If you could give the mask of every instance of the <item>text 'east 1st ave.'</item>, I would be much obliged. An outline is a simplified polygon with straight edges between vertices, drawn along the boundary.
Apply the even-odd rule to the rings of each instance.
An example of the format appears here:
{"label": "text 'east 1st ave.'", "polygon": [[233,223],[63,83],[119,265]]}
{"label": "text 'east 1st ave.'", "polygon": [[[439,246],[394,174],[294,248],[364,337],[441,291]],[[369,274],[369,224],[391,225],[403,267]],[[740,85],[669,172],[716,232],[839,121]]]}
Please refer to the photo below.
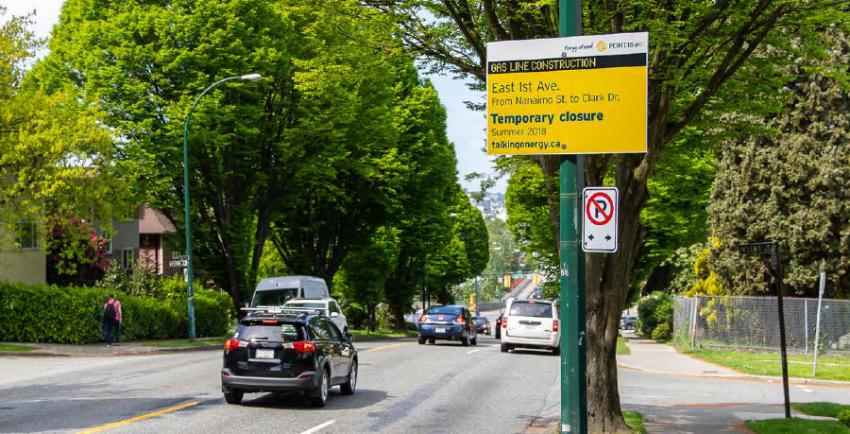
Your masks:
{"label": "text 'east 1st ave.'", "polygon": [[520,41],[501,41],[488,44],[487,87],[488,154],[577,154],[646,152],[647,55],[648,33],[627,33],[620,34]]}

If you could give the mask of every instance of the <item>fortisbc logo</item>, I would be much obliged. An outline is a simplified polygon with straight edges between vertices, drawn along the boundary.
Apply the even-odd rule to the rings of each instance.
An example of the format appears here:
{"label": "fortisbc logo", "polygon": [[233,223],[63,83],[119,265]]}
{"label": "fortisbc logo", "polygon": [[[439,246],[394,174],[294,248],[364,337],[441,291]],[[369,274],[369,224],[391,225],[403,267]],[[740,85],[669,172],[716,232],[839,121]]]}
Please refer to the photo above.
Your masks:
{"label": "fortisbc logo", "polygon": [[603,41],[599,41],[596,45],[596,47],[599,52],[603,52],[608,48],[607,44]]}
{"label": "fortisbc logo", "polygon": [[634,42],[628,41],[630,42],[611,42],[608,46],[608,47],[613,49],[626,48],[638,48],[643,46],[644,45],[640,42]]}

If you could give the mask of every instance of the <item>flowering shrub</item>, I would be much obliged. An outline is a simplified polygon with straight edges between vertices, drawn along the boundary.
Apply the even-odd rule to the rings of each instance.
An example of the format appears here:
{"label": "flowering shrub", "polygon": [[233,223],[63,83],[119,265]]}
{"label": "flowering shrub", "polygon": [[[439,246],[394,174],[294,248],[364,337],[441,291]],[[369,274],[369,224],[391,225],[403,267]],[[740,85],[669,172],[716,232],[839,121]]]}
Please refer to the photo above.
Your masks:
{"label": "flowering shrub", "polygon": [[105,242],[84,219],[72,217],[56,217],[47,222],[47,235],[44,246],[48,262],[48,281],[63,286],[90,286],[102,278],[108,267]]}

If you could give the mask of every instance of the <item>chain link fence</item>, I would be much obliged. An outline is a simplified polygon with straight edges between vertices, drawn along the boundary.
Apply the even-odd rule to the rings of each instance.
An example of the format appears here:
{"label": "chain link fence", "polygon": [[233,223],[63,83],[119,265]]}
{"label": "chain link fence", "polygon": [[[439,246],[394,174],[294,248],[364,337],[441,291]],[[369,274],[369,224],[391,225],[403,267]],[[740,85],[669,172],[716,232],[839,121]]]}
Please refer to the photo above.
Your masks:
{"label": "chain link fence", "polygon": [[[706,347],[720,347],[768,351],[779,351],[780,344],[777,299],[773,297],[756,297],[726,296],[720,297],[696,296],[691,298],[674,297],[674,334],[677,344],[693,348]],[[784,313],[787,351],[798,353],[810,353],[814,351],[817,320],[818,300],[811,298],[786,298],[784,300]],[[850,300],[822,299],[821,309],[819,346],[820,354],[850,355]]]}

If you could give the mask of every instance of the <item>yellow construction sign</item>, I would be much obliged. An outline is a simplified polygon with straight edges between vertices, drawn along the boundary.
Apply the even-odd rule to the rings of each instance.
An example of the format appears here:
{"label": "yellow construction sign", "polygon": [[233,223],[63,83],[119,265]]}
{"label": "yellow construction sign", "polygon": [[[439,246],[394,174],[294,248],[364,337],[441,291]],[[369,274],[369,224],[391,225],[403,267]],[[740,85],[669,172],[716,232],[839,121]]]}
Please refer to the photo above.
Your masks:
{"label": "yellow construction sign", "polygon": [[648,72],[647,64],[648,32],[546,39],[502,41],[487,43],[487,154],[560,154],[639,153],[647,151],[647,100]]}

